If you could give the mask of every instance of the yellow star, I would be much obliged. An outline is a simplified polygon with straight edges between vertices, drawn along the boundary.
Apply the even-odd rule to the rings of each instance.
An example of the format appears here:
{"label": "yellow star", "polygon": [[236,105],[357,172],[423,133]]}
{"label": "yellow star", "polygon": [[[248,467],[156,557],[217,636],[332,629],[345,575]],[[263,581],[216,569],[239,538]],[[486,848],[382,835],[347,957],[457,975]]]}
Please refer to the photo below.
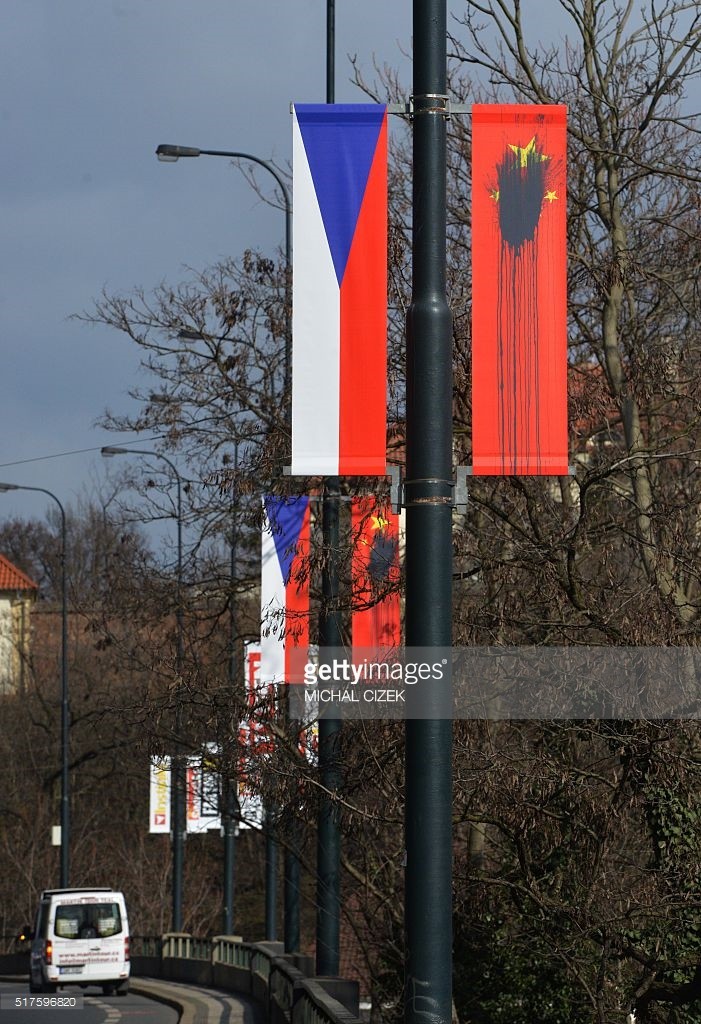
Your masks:
{"label": "yellow star", "polygon": [[499,198],[499,189],[491,189],[489,195],[490,193],[490,198],[491,198],[496,202],[498,202]]}
{"label": "yellow star", "polygon": [[545,199],[550,202],[558,199],[559,198],[556,194],[556,190],[548,190],[545,195]]}
{"label": "yellow star", "polygon": [[539,162],[543,162],[549,159],[549,156],[537,152],[535,148],[535,135],[525,147],[522,147],[510,144],[509,147],[519,158],[519,164],[521,168],[526,168],[530,157],[532,161]]}
{"label": "yellow star", "polygon": [[389,525],[389,521],[381,516],[374,516],[374,514],[371,518],[372,525],[371,526],[372,530],[377,530],[384,531]]}

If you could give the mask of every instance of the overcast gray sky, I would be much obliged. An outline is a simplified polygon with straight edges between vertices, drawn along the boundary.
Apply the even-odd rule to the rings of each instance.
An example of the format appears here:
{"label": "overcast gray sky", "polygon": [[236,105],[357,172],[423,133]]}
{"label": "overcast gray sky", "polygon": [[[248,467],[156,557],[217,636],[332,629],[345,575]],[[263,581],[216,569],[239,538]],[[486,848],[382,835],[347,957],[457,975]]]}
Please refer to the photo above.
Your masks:
{"label": "overcast gray sky", "polygon": [[[103,288],[115,293],[181,279],[185,264],[199,269],[219,258],[257,246],[273,253],[283,240],[283,214],[266,206],[228,160],[209,158],[163,165],[153,155],[158,142],[249,152],[284,165],[291,156],[290,102],[325,101],[326,0],[244,3],[239,0],[2,0],[0,7],[0,145],[2,385],[0,408],[0,480],[48,488],[67,504],[107,471],[98,451],[58,458],[46,456],[130,440],[95,428],[94,423],[106,406],[118,412],[129,409],[128,388],[147,380],[139,375],[137,347],[115,332],[78,323],[68,317],[89,307]],[[347,53],[355,53],[370,74],[374,57],[397,67],[411,37],[411,4],[406,0],[336,0],[336,101],[363,101],[351,83]],[[0,515],[42,516],[52,502],[38,495],[2,494]]]}

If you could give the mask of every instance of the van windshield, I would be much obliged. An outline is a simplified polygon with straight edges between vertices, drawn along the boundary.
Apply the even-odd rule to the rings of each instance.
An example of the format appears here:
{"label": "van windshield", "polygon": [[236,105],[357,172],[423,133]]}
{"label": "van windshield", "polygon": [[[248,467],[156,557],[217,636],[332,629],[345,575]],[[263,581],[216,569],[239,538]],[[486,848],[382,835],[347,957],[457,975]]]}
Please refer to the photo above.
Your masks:
{"label": "van windshield", "polygon": [[104,903],[86,903],[64,904],[57,906],[54,927],[56,937],[71,939],[98,938],[114,936],[121,932],[122,924],[119,906],[116,902],[106,902]]}

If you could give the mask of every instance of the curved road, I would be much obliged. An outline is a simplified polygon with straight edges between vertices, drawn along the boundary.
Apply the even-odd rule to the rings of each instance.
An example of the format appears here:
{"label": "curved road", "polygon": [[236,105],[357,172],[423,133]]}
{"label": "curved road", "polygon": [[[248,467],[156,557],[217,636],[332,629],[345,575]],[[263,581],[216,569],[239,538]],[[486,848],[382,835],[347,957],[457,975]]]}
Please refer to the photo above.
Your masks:
{"label": "curved road", "polygon": [[84,1009],[18,1009],[8,1008],[8,1001],[12,1003],[16,997],[29,997],[28,983],[19,981],[0,981],[0,1019],[3,1024],[177,1024],[179,1015],[176,1009],[131,992],[125,997],[104,997],[98,988],[71,988],[59,989],[57,996],[80,994],[84,995]]}

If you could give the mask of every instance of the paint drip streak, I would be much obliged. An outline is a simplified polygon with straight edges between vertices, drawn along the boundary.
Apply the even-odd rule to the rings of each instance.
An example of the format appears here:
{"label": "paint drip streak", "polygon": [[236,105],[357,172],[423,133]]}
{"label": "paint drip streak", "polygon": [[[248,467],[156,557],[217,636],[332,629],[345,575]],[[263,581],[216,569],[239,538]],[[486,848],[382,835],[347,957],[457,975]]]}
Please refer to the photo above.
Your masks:
{"label": "paint drip streak", "polygon": [[[542,192],[542,168],[537,164],[529,189],[528,218],[519,222],[516,211],[523,212],[520,207],[500,211],[502,233],[499,260],[496,321],[497,331],[498,430],[501,472],[519,474],[529,463],[538,474],[542,469],[540,418],[538,271],[538,235],[537,222],[540,212]],[[501,166],[503,184],[503,171],[507,166],[511,176],[514,170],[510,160]]]}
{"label": "paint drip streak", "polygon": [[502,242],[500,258],[497,318],[498,410],[501,468],[504,473],[523,473],[523,464],[535,462],[537,473],[542,469],[540,418],[539,340],[538,279],[538,235],[531,241],[527,241],[515,250],[506,242]]}

